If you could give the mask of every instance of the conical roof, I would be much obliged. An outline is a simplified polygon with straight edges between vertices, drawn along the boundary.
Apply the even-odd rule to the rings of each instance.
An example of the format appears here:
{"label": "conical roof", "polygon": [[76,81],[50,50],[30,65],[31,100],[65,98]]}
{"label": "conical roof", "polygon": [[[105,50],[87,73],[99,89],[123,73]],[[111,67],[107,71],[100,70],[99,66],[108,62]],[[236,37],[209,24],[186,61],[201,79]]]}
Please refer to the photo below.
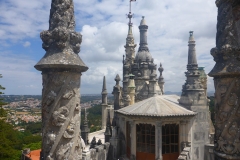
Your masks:
{"label": "conical roof", "polygon": [[177,101],[179,98],[179,96],[173,95],[163,95],[159,96],[155,96],[144,100],[134,104],[121,109],[115,112],[117,112],[126,115],[145,116],[152,116],[161,117],[176,116],[195,115],[196,115],[196,113],[192,111],[186,109],[180,105]]}

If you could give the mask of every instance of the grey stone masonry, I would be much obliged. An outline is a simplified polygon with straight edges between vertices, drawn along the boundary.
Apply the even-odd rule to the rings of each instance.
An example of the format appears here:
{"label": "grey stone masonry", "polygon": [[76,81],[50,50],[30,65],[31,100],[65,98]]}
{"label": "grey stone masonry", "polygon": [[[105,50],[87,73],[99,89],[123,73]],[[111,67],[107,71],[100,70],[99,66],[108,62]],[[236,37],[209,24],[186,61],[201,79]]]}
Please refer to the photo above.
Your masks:
{"label": "grey stone masonry", "polygon": [[209,76],[214,77],[215,93],[215,130],[214,143],[215,141],[214,149],[215,159],[220,160],[235,160],[240,159],[240,135],[239,131],[240,125],[240,62],[240,21],[239,17],[240,13],[240,0],[217,0],[216,3],[218,10],[216,42],[216,47],[211,49],[211,53],[216,63],[212,70],[210,71]]}
{"label": "grey stone masonry", "polygon": [[42,145],[40,159],[43,160],[66,159],[73,160],[82,159],[81,140],[80,133],[80,113],[81,109],[80,104],[80,83],[81,73],[86,71],[88,68],[81,59],[78,54],[80,50],[80,44],[82,40],[82,37],[80,33],[75,32],[75,24],[73,0],[52,0],[49,23],[49,30],[45,31],[42,31],[40,35],[43,42],[42,48],[47,52],[44,56],[35,66],[37,70],[42,71],[42,83],[43,87],[42,94]]}

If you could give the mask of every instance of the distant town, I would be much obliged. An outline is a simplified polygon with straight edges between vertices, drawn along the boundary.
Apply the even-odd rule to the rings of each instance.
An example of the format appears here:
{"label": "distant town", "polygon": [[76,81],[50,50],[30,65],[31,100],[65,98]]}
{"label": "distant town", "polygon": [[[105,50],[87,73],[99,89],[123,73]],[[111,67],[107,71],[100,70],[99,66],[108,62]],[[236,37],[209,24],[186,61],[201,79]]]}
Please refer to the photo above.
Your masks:
{"label": "distant town", "polygon": [[[24,125],[30,123],[35,123],[40,122],[42,121],[41,112],[41,96],[39,95],[1,95],[0,98],[3,98],[4,100],[7,104],[2,106],[3,108],[4,109],[8,111],[6,121],[16,127],[14,128],[19,131],[24,131]],[[101,104],[101,95],[96,95],[92,94],[90,95],[82,95],[81,98],[81,107],[82,109],[86,108],[90,108],[95,106]],[[111,97],[110,99],[109,98],[110,103],[112,103]]]}

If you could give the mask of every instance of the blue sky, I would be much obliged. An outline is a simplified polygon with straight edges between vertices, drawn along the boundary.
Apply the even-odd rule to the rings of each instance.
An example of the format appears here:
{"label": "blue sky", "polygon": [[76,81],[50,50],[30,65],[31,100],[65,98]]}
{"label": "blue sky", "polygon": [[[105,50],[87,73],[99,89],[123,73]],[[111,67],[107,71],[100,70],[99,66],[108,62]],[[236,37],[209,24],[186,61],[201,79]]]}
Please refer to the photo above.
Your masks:
{"label": "blue sky", "polygon": [[[165,90],[170,91],[179,92],[185,81],[185,77],[184,72],[186,71],[189,31],[193,29],[196,42],[197,55],[199,66],[205,67],[206,74],[212,69],[215,63],[210,53],[210,49],[215,47],[215,43],[217,16],[217,9],[215,5],[215,0],[146,0],[138,0],[132,4],[132,11],[134,14],[133,22],[134,26],[133,31],[137,48],[139,43],[139,33],[138,26],[143,15],[149,27],[148,34],[148,43],[150,51],[157,65],[162,62],[164,69],[163,75],[165,79]],[[41,31],[48,29],[48,22],[51,0],[0,0],[0,74],[4,75],[0,80],[0,84],[6,87],[5,94],[41,94],[42,87],[41,73],[33,67],[44,55],[45,53],[41,46],[42,42],[39,35]],[[106,76],[108,91],[110,93],[115,82],[114,78],[117,74],[122,75],[122,56],[125,52],[124,45],[126,43],[127,29],[128,29],[126,15],[128,12],[129,4],[129,0],[74,0],[75,8],[76,30],[83,35],[80,56],[90,69],[82,75],[81,90],[81,94],[100,93],[102,85],[102,79],[104,75]],[[214,91],[213,81],[211,77],[208,80],[208,91]]]}

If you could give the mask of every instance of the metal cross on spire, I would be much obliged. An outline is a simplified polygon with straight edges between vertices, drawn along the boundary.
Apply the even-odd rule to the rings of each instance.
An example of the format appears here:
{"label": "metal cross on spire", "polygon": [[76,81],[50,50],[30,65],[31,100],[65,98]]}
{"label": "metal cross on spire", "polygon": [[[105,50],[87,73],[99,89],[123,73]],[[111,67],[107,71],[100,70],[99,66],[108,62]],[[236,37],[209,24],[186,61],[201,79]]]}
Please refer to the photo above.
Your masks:
{"label": "metal cross on spire", "polygon": [[129,18],[129,26],[132,26],[131,17],[132,19],[134,14],[131,13],[131,2],[135,2],[137,0],[130,0],[129,10],[129,14],[127,14],[127,18]]}

